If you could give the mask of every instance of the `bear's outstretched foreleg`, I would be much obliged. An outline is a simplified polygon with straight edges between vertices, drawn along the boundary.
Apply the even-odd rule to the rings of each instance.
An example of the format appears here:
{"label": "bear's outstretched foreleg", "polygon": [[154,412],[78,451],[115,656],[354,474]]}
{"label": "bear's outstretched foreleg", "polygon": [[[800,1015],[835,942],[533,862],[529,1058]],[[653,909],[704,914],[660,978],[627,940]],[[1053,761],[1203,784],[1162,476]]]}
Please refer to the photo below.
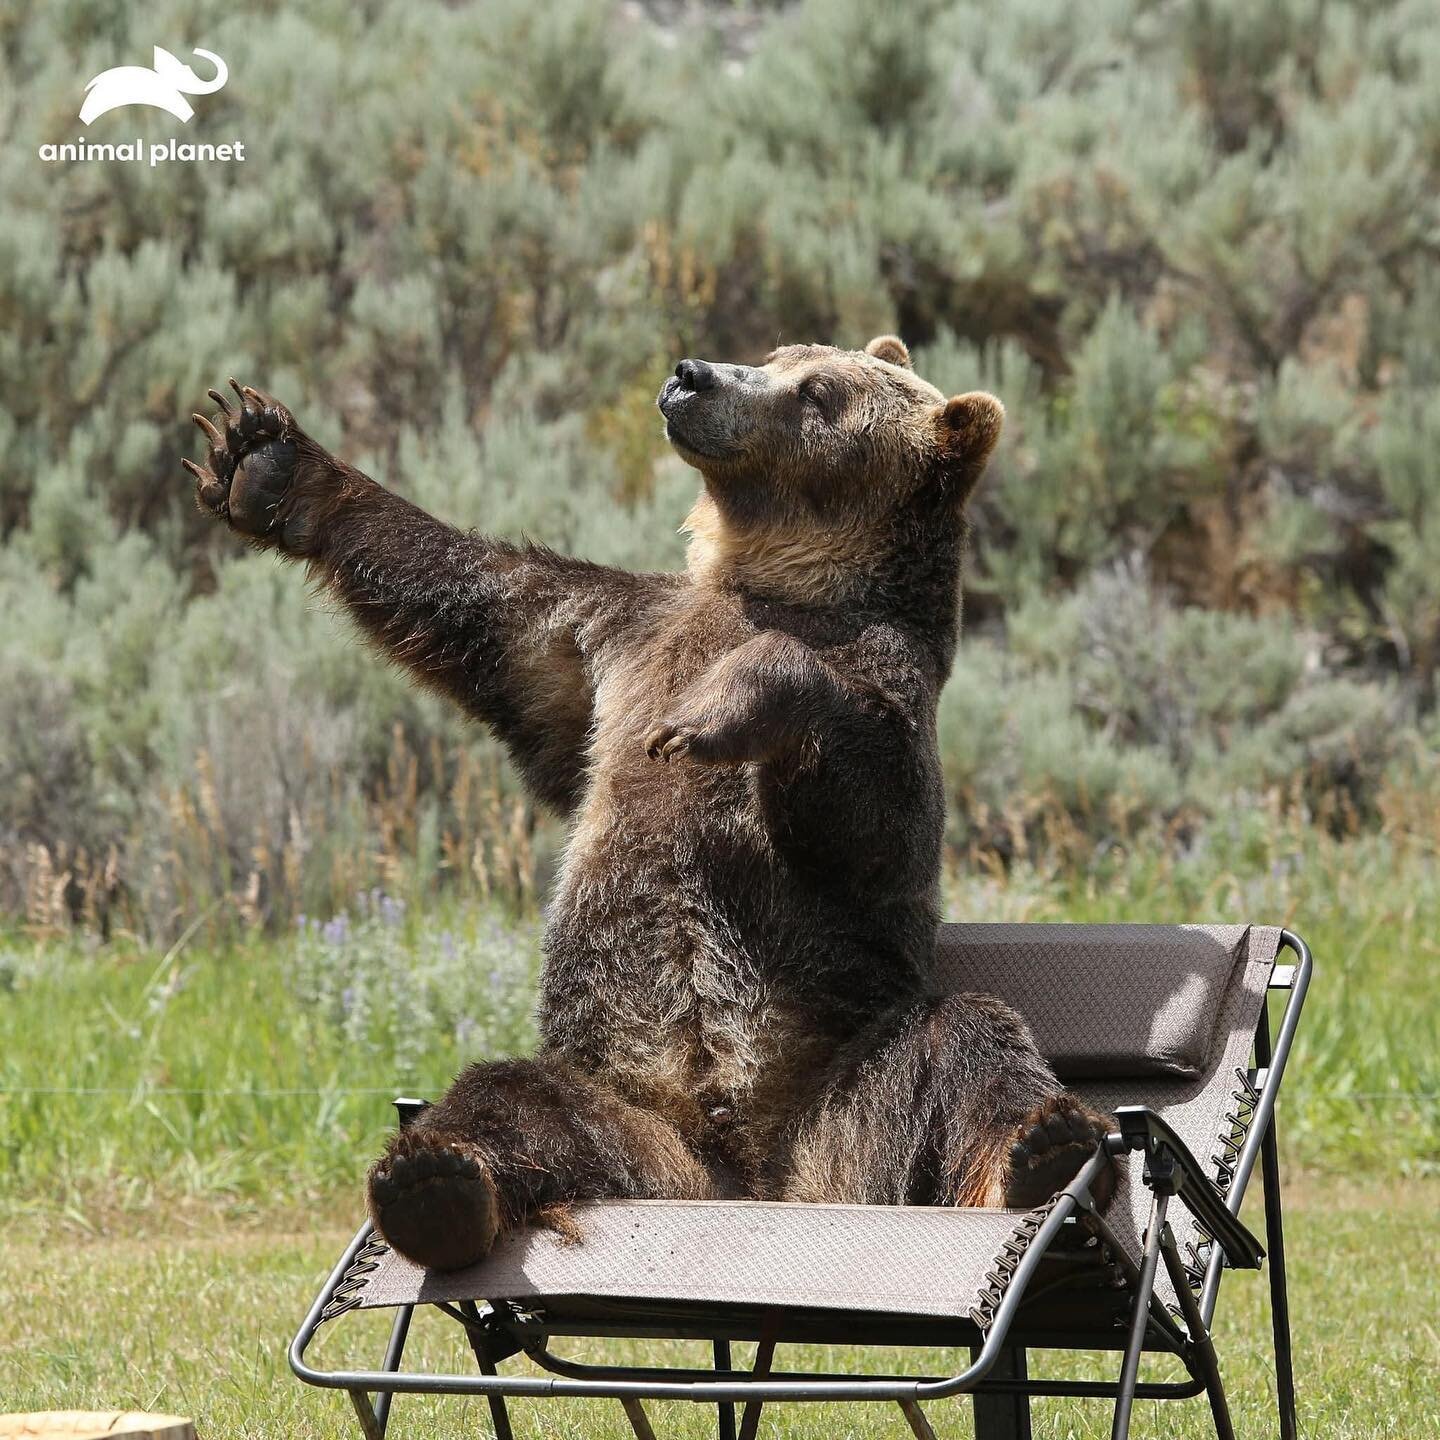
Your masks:
{"label": "bear's outstretched foreleg", "polygon": [[234,398],[212,389],[215,417],[193,416],[209,446],[204,462],[183,461],[195,480],[198,505],[258,548],[308,563],[314,577],[342,602],[375,646],[428,687],[447,695],[498,733],[538,799],[564,813],[573,808],[583,790],[586,747],[593,715],[593,665],[662,581],[455,529],[346,464],[306,434],[287,407],[262,391],[233,382]]}
{"label": "bear's outstretched foreleg", "polygon": [[[955,995],[901,1006],[855,1038],[836,1059],[818,1103],[797,1123],[778,1188],[785,1199],[862,1203],[1034,1207],[1071,1180],[1113,1124],[1062,1088],[1038,1052],[1022,1020],[999,1001],[985,996]],[[1095,1188],[1102,1203],[1113,1187],[1113,1173],[1107,1170]]]}
{"label": "bear's outstretched foreleg", "polygon": [[710,1198],[714,1193],[711,1177],[674,1128],[555,1056],[474,1065],[461,1073],[444,1097],[391,1139],[368,1177],[370,1215],[384,1239],[408,1258],[436,1269],[454,1269],[483,1258],[499,1233],[553,1207],[575,1201],[605,1198]]}

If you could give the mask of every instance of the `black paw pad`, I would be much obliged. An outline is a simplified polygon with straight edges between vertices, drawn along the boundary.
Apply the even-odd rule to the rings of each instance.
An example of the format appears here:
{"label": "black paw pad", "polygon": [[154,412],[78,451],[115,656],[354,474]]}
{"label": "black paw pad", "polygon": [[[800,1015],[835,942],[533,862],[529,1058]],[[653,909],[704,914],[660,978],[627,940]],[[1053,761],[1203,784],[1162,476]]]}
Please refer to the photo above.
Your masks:
{"label": "black paw pad", "polygon": [[403,1133],[395,1139],[391,1153],[377,1163],[369,1178],[370,1212],[380,1234],[398,1251],[416,1263],[438,1270],[453,1270],[472,1264],[489,1252],[498,1229],[498,1206],[493,1182],[485,1165],[465,1142],[435,1137],[415,1137]]}
{"label": "black paw pad", "polygon": [[292,436],[295,427],[291,413],[271,397],[231,379],[238,405],[216,388],[207,392],[220,408],[213,421],[198,413],[192,417],[207,439],[208,453],[203,465],[187,460],[182,462],[195,479],[197,499],[202,510],[227,519],[237,529],[256,538],[270,534],[276,511],[293,477],[297,452]]}
{"label": "black paw pad", "polygon": [[[1005,1192],[1005,1205],[1014,1208],[1032,1208],[1043,1203],[1072,1180],[1113,1125],[1071,1095],[1059,1095],[1041,1103],[1023,1122],[1010,1149],[1010,1173]],[[1102,1171],[1093,1188],[1096,1203],[1103,1205],[1114,1190],[1113,1164]]]}

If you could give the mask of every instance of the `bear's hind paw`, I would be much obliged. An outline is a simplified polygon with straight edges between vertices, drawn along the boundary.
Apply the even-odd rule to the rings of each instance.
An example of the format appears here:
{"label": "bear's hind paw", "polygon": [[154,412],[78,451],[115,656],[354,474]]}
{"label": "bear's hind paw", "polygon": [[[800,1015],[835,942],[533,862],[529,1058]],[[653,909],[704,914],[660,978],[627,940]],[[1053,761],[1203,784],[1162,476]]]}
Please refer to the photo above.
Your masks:
{"label": "bear's hind paw", "polygon": [[379,1233],[393,1248],[415,1263],[437,1270],[455,1270],[479,1261],[490,1250],[498,1230],[498,1204],[494,1183],[484,1163],[469,1143],[453,1137],[399,1134],[389,1152],[371,1170],[368,1182],[369,1211]]}
{"label": "bear's hind paw", "polygon": [[[1088,1108],[1076,1096],[1064,1092],[1039,1103],[1019,1126],[1009,1152],[1009,1173],[1005,1188],[1004,1204],[1009,1208],[1030,1209],[1042,1204],[1073,1179],[1113,1126],[1107,1118]],[[1115,1176],[1113,1161],[1102,1169],[1091,1188],[1097,1207],[1104,1207],[1114,1190]]]}

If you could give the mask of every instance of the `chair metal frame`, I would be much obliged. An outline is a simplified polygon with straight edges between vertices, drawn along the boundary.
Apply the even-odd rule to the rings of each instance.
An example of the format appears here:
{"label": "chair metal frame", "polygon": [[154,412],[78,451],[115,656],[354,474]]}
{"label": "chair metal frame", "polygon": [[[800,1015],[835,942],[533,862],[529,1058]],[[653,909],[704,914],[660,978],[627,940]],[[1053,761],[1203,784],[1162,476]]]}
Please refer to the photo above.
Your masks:
{"label": "chair metal frame", "polygon": [[[399,1305],[379,1370],[320,1370],[306,1361],[306,1352],[339,1285],[373,1232],[362,1225],[326,1281],[289,1348],[289,1366],[303,1382],[348,1393],[366,1440],[385,1440],[395,1394],[466,1394],[487,1398],[497,1440],[512,1440],[506,1399],[561,1396],[618,1399],[638,1440],[654,1440],[643,1400],[682,1400],[716,1406],[719,1440],[753,1440],[764,1404],[783,1401],[884,1401],[898,1404],[917,1440],[935,1440],[923,1402],[972,1395],[977,1440],[1029,1440],[1032,1395],[1114,1399],[1113,1440],[1127,1438],[1135,1398],[1174,1400],[1207,1394],[1218,1440],[1234,1439],[1211,1332],[1222,1268],[1258,1269],[1268,1249],[1279,1437],[1296,1440],[1296,1407],[1285,1264],[1275,1107],[1314,965],[1302,938],[1284,930],[1255,1034],[1245,1103],[1253,1107],[1234,1157],[1219,1164],[1229,1183],[1217,1183],[1161,1117],[1140,1106],[1117,1111],[1119,1125],[1051,1204],[1013,1272],[967,1368],[949,1377],[849,1376],[772,1372],[770,1363],[781,1330],[767,1321],[758,1335],[735,1333],[718,1310],[711,1316],[712,1370],[580,1364],[549,1354],[547,1326],[504,1305],[431,1303],[464,1328],[479,1374],[409,1373],[401,1369],[415,1305]],[[1064,1336],[1010,1335],[1037,1268],[1067,1227],[1079,1222],[1108,1243],[1107,1254],[1124,1272],[1132,1294],[1118,1381],[1055,1380],[1028,1375],[1028,1349],[1107,1349],[1093,1334],[1068,1344]],[[1110,1156],[1143,1153],[1143,1179],[1152,1194],[1140,1266],[1135,1267],[1095,1210],[1089,1188]],[[1185,1265],[1166,1215],[1173,1200],[1186,1207],[1209,1239],[1200,1274]],[[1237,1218],[1246,1187],[1257,1164],[1262,1171],[1266,1243],[1264,1248]],[[1188,1380],[1141,1382],[1138,1371],[1145,1350],[1172,1353],[1185,1365]],[[759,1340],[754,1368],[733,1369],[729,1344],[738,1337]],[[500,1375],[498,1364],[521,1352],[550,1373],[542,1376]],[[1180,1305],[1175,1314],[1154,1292],[1162,1262]],[[1270,1033],[1270,998],[1287,993],[1273,1045]],[[886,1335],[886,1344],[935,1344],[922,1333]],[[641,1332],[597,1325],[562,1332],[597,1335]],[[396,1101],[403,1124],[423,1107],[422,1101]],[[882,1326],[904,1317],[854,1315]],[[676,1330],[671,1338],[701,1338],[692,1329]]]}

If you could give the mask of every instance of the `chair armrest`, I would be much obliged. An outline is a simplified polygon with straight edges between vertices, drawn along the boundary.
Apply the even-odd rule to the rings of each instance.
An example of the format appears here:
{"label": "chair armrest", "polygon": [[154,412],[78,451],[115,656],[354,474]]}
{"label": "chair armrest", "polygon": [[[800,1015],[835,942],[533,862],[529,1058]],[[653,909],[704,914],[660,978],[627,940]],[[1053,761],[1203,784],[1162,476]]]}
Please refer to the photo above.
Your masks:
{"label": "chair armrest", "polygon": [[1265,1253],[1257,1239],[1227,1207],[1220,1192],[1191,1151],[1164,1119],[1146,1107],[1121,1107],[1116,1111],[1121,1151],[1143,1151],[1146,1157],[1144,1182],[1153,1189],[1162,1189],[1179,1197],[1220,1248],[1231,1267],[1258,1269]]}
{"label": "chair armrest", "polygon": [[429,1107],[431,1102],[421,1099],[406,1097],[396,1097],[392,1102],[397,1113],[399,1128],[404,1129],[413,1123]]}

